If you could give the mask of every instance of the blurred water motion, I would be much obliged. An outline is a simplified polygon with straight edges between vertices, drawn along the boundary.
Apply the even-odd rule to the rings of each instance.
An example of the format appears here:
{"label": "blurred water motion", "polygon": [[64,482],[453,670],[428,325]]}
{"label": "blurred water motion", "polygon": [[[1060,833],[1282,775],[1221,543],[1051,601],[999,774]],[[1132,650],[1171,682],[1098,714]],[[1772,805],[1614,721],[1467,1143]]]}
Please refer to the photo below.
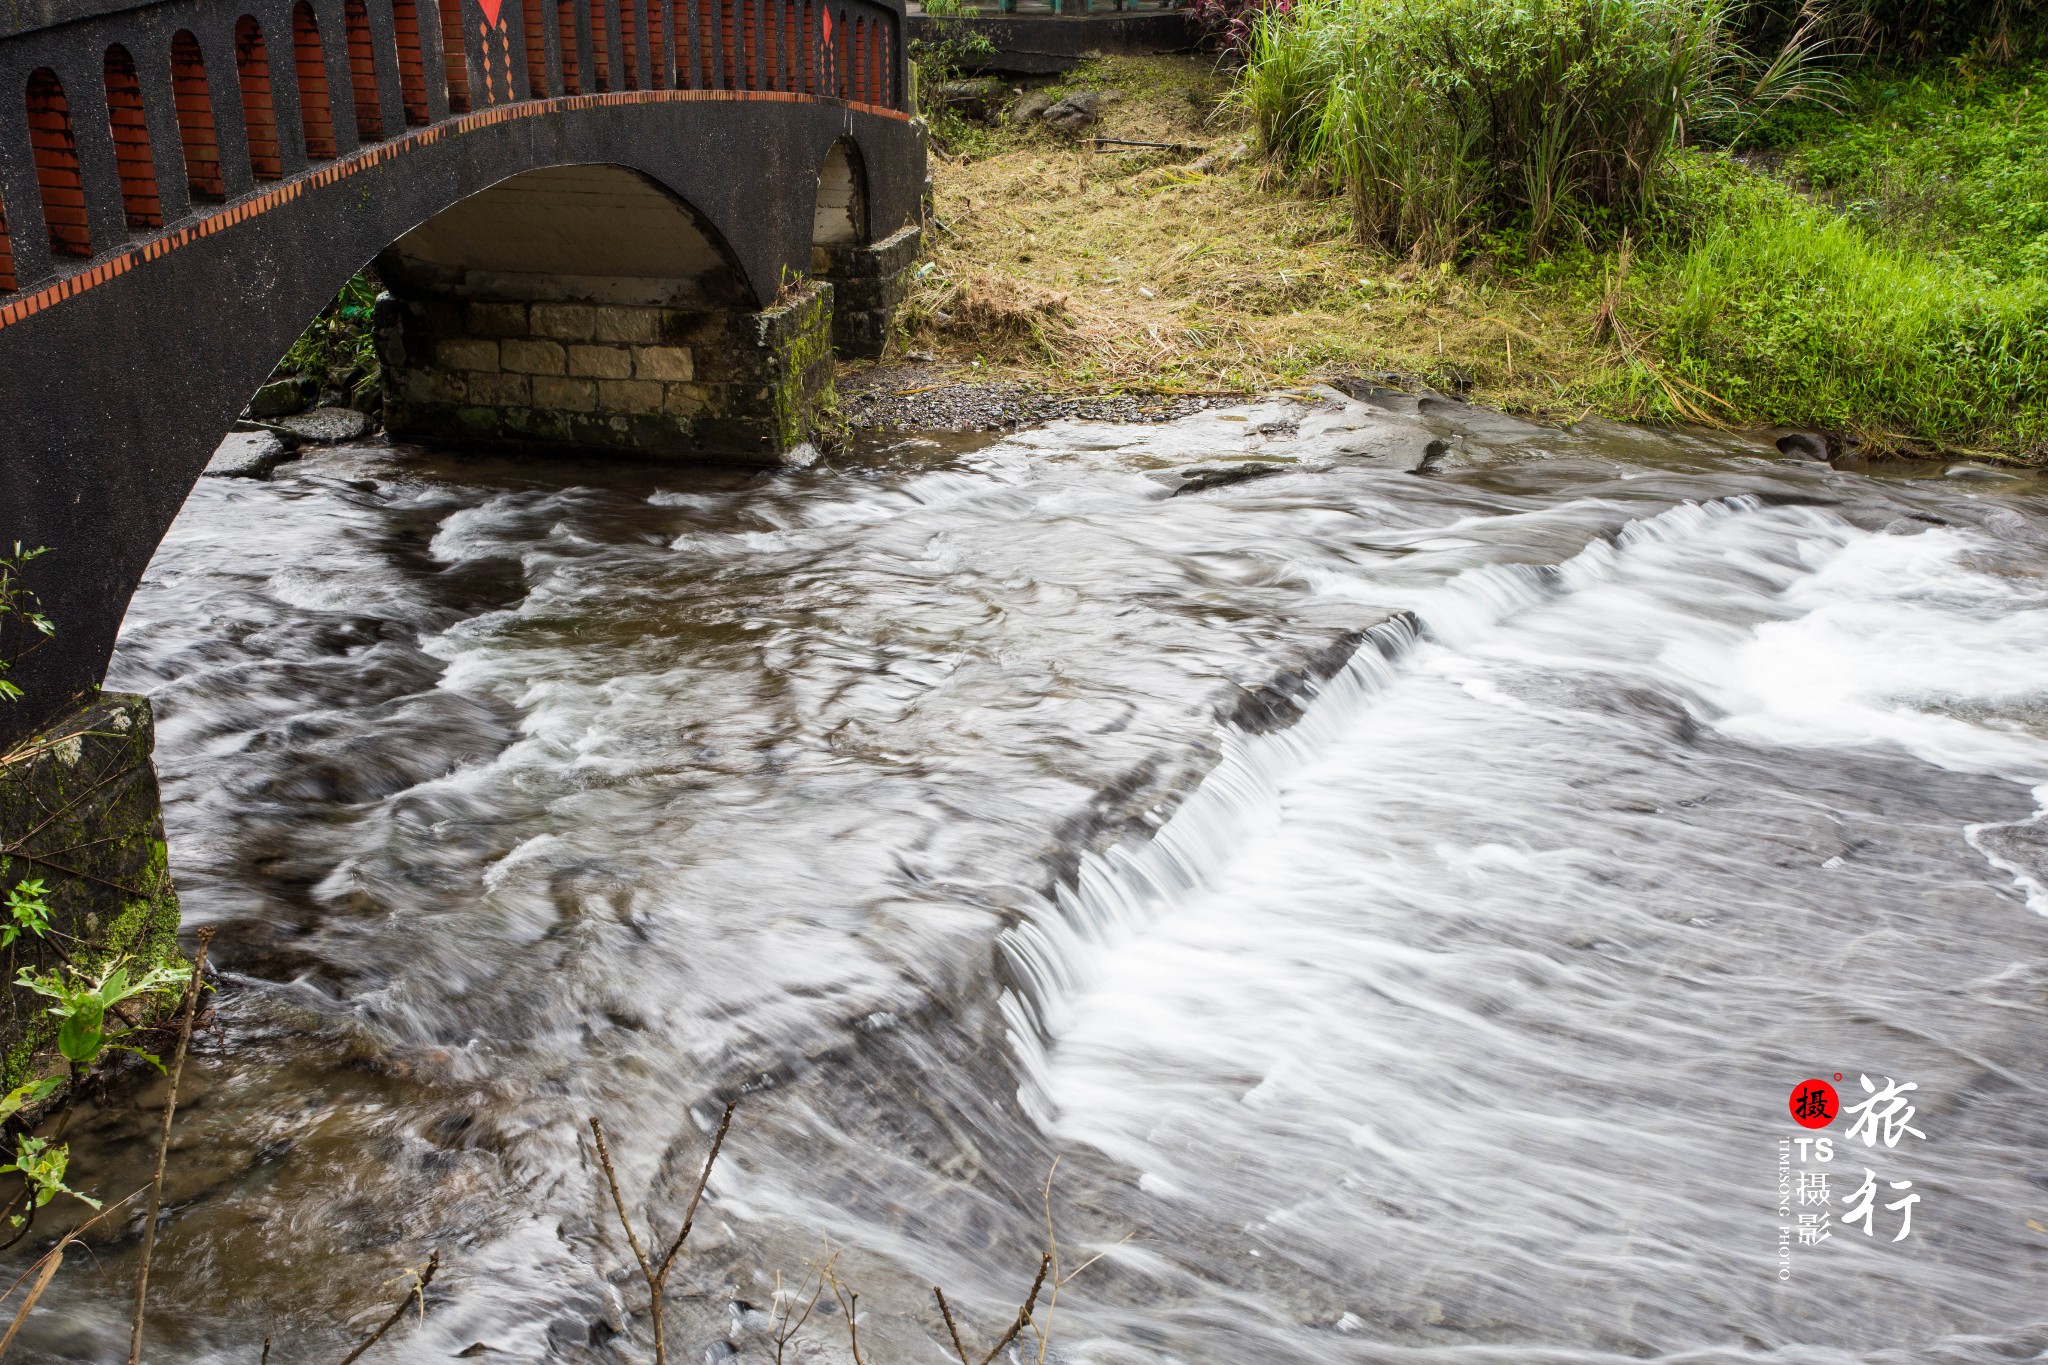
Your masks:
{"label": "blurred water motion", "polygon": [[[583,1120],[603,1114],[631,1192],[671,1229],[725,1094],[746,1095],[669,1312],[675,1360],[764,1359],[776,1271],[792,1283],[828,1241],[862,1300],[864,1357],[876,1365],[947,1358],[928,1286],[942,1283],[985,1343],[1015,1311],[1043,1244],[1045,1178],[1068,1265],[1105,1256],[1059,1295],[1048,1359],[1099,1362],[2015,1359],[2042,1351],[2048,1181],[2038,1103],[2048,1031],[2048,880],[2035,786],[2048,783],[2048,504],[2032,479],[1886,478],[1779,461],[1742,444],[1590,427],[1569,435],[1414,408],[1331,424],[1328,402],[1282,401],[1145,429],[1066,425],[991,442],[907,439],[774,477],[351,449],[305,459],[267,483],[202,480],[134,604],[111,685],[155,694],[173,854],[190,922],[220,924],[221,1024],[190,1072],[152,1295],[160,1360],[326,1359],[392,1306],[399,1270],[443,1249],[431,1312],[377,1349],[388,1359],[646,1359],[637,1281],[592,1177]],[[1914,1082],[1924,1143],[1837,1150],[1833,1237],[1779,1267],[1776,1165],[1793,1084],[1837,1072]],[[67,1268],[25,1338],[35,1359],[106,1359],[124,1339],[133,1236],[99,1245],[106,1276]],[[73,1121],[77,1183],[110,1192],[145,1179],[157,1088]],[[1904,1243],[1841,1225],[1843,1198],[1868,1166],[1923,1193]],[[1419,464],[1373,431],[1448,431]],[[826,1360],[845,1356],[840,1320],[822,1308],[808,1333]],[[1222,459],[1277,464],[1272,478],[1186,471]]]}

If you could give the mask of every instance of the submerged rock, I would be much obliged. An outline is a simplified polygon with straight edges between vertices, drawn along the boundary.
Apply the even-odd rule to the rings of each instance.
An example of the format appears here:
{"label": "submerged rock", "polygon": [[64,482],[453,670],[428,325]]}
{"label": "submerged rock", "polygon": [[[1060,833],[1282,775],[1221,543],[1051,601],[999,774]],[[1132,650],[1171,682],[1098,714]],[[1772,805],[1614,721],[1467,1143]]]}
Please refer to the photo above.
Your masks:
{"label": "submerged rock", "polygon": [[1176,471],[1171,475],[1178,481],[1170,496],[1178,496],[1280,474],[1291,468],[1291,464],[1251,462],[1226,466],[1198,466]]}

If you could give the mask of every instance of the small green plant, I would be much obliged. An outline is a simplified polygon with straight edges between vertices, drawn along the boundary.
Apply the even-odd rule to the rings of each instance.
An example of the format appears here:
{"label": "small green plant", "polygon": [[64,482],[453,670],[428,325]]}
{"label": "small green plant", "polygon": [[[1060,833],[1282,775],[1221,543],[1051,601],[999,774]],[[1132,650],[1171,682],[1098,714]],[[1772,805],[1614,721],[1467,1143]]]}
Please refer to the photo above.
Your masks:
{"label": "small green plant", "polygon": [[381,382],[381,368],[375,351],[373,320],[378,284],[366,271],[353,276],[334,299],[287,350],[274,371],[274,377],[302,375],[340,390],[350,399]]}
{"label": "small green plant", "polygon": [[[68,1144],[52,1145],[48,1140],[32,1136],[18,1138],[14,1163],[0,1166],[0,1174],[13,1173],[20,1175],[30,1196],[30,1211],[46,1206],[57,1194],[66,1194],[96,1210],[103,1206],[100,1201],[71,1188],[63,1182],[68,1166]],[[11,1225],[18,1226],[25,1221],[25,1215],[15,1215],[10,1218]]]}
{"label": "small green plant", "polygon": [[25,930],[39,938],[48,933],[50,909],[46,899],[46,886],[41,878],[23,880],[9,889],[5,905],[11,920],[0,925],[0,948],[11,946]]}
{"label": "small green plant", "polygon": [[991,39],[965,22],[974,13],[963,0],[927,0],[922,12],[929,22],[926,31],[931,35],[912,41],[909,50],[915,86],[920,95],[944,82],[956,79],[977,67],[997,51]]}
{"label": "small green plant", "polygon": [[191,969],[188,964],[151,967],[132,977],[125,958],[118,958],[91,978],[69,965],[42,974],[23,967],[16,984],[57,1001],[48,1012],[61,1021],[57,1039],[59,1052],[76,1070],[87,1070],[108,1051],[128,1051],[162,1070],[161,1062],[154,1055],[117,1041],[135,1030],[123,1027],[107,1028],[109,1015],[119,1005],[128,1000],[160,993],[187,982]]}
{"label": "small green plant", "polygon": [[[42,611],[38,595],[24,584],[25,566],[47,552],[46,546],[25,550],[17,540],[9,553],[0,553],[0,700],[15,701],[23,695],[21,689],[7,678],[11,668],[55,633],[54,625]],[[25,633],[35,636],[23,646],[11,643],[8,637]]]}

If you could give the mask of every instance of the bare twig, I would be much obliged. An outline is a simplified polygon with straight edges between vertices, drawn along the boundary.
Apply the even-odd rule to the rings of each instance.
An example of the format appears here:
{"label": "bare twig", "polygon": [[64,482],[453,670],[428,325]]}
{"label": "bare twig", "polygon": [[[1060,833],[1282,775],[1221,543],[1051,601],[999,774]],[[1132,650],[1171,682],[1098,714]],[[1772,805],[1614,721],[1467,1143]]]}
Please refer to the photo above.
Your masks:
{"label": "bare twig", "polygon": [[730,1126],[738,1102],[735,1098],[726,1107],[680,1229],[657,1268],[651,1264],[632,1225],[609,1153],[600,1117],[593,1116],[589,1119],[598,1155],[620,1223],[649,1290],[656,1365],[666,1365],[664,1301],[666,1280],[694,1222],[695,1214]]}
{"label": "bare twig", "polygon": [[1089,140],[1099,152],[1110,146],[1134,150],[1160,150],[1183,154],[1201,153],[1208,149],[1203,145],[1132,140],[1107,137],[1094,137]]}
{"label": "bare twig", "polygon": [[[351,1365],[381,1339],[404,1315],[408,1307],[417,1301],[420,1315],[423,1320],[425,1310],[424,1293],[438,1269],[439,1252],[436,1248],[422,1271],[411,1272],[415,1277],[410,1290],[393,1311],[371,1334],[341,1361],[339,1365]],[[266,1355],[269,1341],[266,1337]]]}
{"label": "bare twig", "polygon": [[1053,1255],[1049,1252],[1042,1255],[1041,1263],[1030,1290],[1014,1321],[982,1360],[981,1365],[989,1365],[1019,1334],[1026,1325],[1032,1322],[1032,1314],[1039,1294],[1054,1263]]}
{"label": "bare twig", "polygon": [[847,1287],[837,1277],[828,1272],[828,1281],[843,1312],[848,1328],[851,1353],[855,1365],[865,1365],[860,1350],[858,1339],[858,1294]]}
{"label": "bare twig", "polygon": [[0,1342],[0,1356],[4,1356],[23,1323],[61,1264],[67,1247],[78,1241],[80,1234],[147,1191],[148,1187],[143,1186],[104,1207],[91,1218],[71,1229],[47,1252],[35,1262],[0,1295],[1,1303],[26,1281],[33,1281],[23,1304],[16,1312]]}
{"label": "bare twig", "polygon": [[145,1308],[156,1228],[161,1209],[162,1192],[172,1128],[183,1067],[197,1010],[202,973],[215,928],[207,925],[198,932],[198,944],[183,1000],[183,1019],[169,1079],[169,1090],[163,1111],[158,1150],[144,1230],[127,1365],[139,1365],[143,1340]]}
{"label": "bare twig", "polygon": [[35,1277],[22,1304],[9,1324],[4,1337],[0,1337],[0,1355],[4,1355],[20,1328],[61,1265],[65,1250],[76,1234],[67,1234],[50,1253],[41,1258],[42,1269]]}
{"label": "bare twig", "polygon": [[267,1333],[263,1342],[261,1358],[259,1365],[268,1365],[269,1358],[272,1344],[272,1337]]}
{"label": "bare twig", "polygon": [[[775,1359],[778,1365],[782,1365],[786,1349],[806,1324],[826,1288],[826,1277],[837,1254],[818,1264],[807,1264],[804,1278],[794,1292],[786,1295],[782,1287],[781,1271],[777,1271],[777,1283],[774,1313],[771,1317],[771,1330],[775,1345]],[[813,1275],[817,1276],[817,1284],[799,1317],[794,1312],[795,1303],[802,1298],[805,1288],[810,1286]]]}
{"label": "bare twig", "polygon": [[933,1285],[933,1292],[950,1335],[955,1352],[962,1365],[971,1365],[958,1328],[954,1320],[941,1287]]}

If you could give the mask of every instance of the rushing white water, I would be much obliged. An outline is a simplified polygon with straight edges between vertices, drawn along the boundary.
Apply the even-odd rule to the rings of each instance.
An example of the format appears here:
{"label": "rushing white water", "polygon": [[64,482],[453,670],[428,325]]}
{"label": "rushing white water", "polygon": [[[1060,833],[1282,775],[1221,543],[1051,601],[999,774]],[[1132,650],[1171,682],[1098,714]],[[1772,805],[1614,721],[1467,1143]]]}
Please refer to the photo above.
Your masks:
{"label": "rushing white water", "polygon": [[[1747,447],[1625,432],[1554,434],[1442,405],[1390,415],[1325,397],[1133,430],[1065,425],[953,454],[915,443],[779,479],[340,451],[261,484],[204,484],[157,560],[125,633],[115,682],[155,690],[174,856],[190,919],[220,924],[225,1040],[197,1058],[157,1275],[163,1358],[242,1360],[272,1332],[291,1357],[323,1358],[388,1309],[390,1275],[442,1249],[432,1311],[388,1348],[392,1358],[644,1359],[646,1317],[588,1159],[585,1118],[603,1113],[633,1202],[669,1227],[724,1097],[743,1103],[671,1306],[672,1358],[769,1360],[772,1296],[828,1238],[860,1299],[872,1365],[948,1358],[928,1287],[942,1282],[982,1342],[1013,1314],[1043,1243],[1047,1170],[1067,1268],[1102,1253],[1040,1319],[1066,1362],[1798,1360],[1989,1362],[2039,1354],[2048,1218],[2039,1095],[2047,1041],[2048,844],[2048,507],[2028,481],[1878,479],[1757,458]],[[1779,1257],[1777,1179],[1791,1086],[1837,1072],[1914,1082],[1925,1141],[1840,1155],[1830,1240]],[[124,1308],[67,1271],[24,1338],[38,1359],[98,1359],[125,1342]],[[74,1124],[80,1179],[114,1189],[147,1161],[148,1090]],[[1903,1243],[1838,1222],[1865,1165],[1923,1194]],[[1171,495],[1187,465],[1225,458],[1278,464],[1287,474]],[[801,1358],[847,1358],[839,1317],[820,1310]],[[99,1252],[118,1280],[133,1244],[116,1235]]]}

